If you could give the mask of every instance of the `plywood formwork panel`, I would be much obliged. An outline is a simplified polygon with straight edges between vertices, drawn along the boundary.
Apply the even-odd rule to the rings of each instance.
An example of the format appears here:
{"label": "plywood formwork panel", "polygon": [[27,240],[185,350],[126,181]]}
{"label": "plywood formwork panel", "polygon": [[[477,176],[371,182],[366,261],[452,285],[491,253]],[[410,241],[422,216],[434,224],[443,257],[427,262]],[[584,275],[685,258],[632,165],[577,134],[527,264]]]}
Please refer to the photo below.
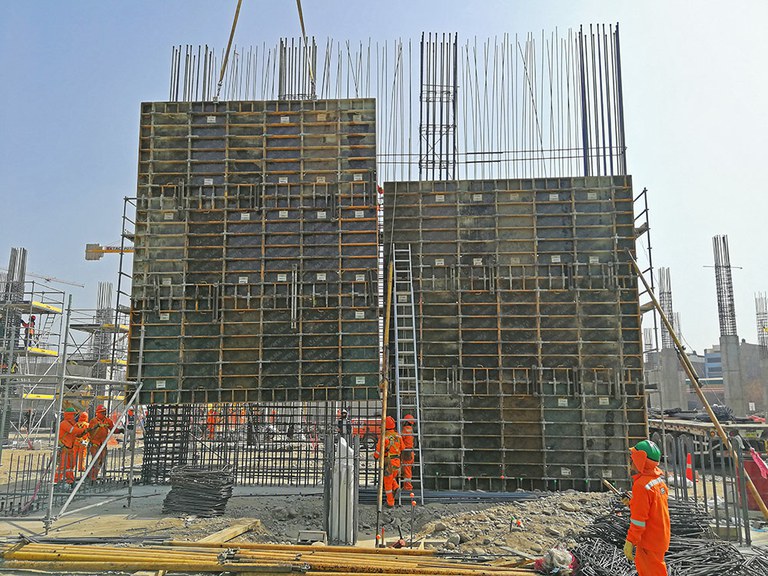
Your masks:
{"label": "plywood formwork panel", "polygon": [[378,396],[378,239],[375,180],[375,106],[372,98],[347,101],[146,103],[142,105],[133,290],[130,374],[137,375],[140,333],[143,328],[145,352],[141,368],[144,389],[142,403],[362,399]]}
{"label": "plywood formwork panel", "polygon": [[635,249],[630,177],[600,177],[437,182],[385,183],[385,248],[393,242],[410,244],[413,260],[420,365],[423,377],[422,428],[426,485],[438,488],[469,488],[490,489],[596,487],[600,477],[625,478],[627,446],[645,435],[637,282],[625,251]]}

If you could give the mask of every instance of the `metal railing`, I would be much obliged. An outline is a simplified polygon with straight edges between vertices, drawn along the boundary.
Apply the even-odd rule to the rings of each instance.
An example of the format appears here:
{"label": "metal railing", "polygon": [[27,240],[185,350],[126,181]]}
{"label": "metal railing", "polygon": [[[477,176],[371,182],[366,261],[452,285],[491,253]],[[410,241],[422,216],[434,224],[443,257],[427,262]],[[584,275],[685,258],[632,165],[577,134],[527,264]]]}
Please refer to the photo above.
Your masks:
{"label": "metal railing", "polygon": [[718,437],[702,436],[684,433],[673,435],[668,432],[663,440],[661,434],[655,432],[652,437],[660,445],[664,445],[662,468],[666,471],[671,496],[678,500],[698,502],[714,519],[714,529],[719,536],[747,546],[751,545],[750,519],[749,510],[760,510],[746,491],[745,453],[749,459],[749,446],[739,435],[730,438],[736,458],[731,455]]}

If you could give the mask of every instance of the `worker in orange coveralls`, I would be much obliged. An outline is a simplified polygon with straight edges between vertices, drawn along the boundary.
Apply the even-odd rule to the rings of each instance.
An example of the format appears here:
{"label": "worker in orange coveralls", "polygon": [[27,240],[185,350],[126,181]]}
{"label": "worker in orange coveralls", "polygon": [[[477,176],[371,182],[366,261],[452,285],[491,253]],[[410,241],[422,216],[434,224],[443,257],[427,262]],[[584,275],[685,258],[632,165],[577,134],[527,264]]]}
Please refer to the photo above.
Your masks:
{"label": "worker in orange coveralls", "polygon": [[395,428],[395,420],[390,416],[386,416],[386,430],[382,438],[380,437],[374,456],[377,460],[383,452],[384,460],[384,476],[383,481],[387,505],[389,507],[394,507],[395,503],[394,494],[399,488],[397,481],[400,469],[400,456],[402,449],[402,438]]}
{"label": "worker in orange coveralls", "polygon": [[415,461],[414,444],[414,431],[413,427],[415,423],[415,418],[410,414],[404,415],[404,423],[401,429],[401,433],[403,449],[401,458],[402,464],[401,468],[403,481],[403,488],[408,491],[413,490],[412,479],[412,467]]}
{"label": "worker in orange coveralls", "polygon": [[215,438],[216,426],[219,420],[218,414],[213,405],[209,405],[209,408],[206,419],[207,435],[209,440],[213,440]]}
{"label": "worker in orange coveralls", "polygon": [[[91,456],[95,457],[99,449],[104,442],[114,426],[113,420],[106,416],[107,410],[102,404],[96,407],[96,416],[90,422],[88,430]],[[107,451],[106,446],[94,464],[89,474],[89,479],[94,482],[98,477],[99,472],[103,465],[106,459]],[[119,428],[116,432],[122,432]]]}
{"label": "worker in orange coveralls", "polygon": [[74,444],[78,442],[79,436],[85,434],[86,431],[77,427],[76,416],[76,408],[68,407],[64,411],[62,420],[59,425],[58,434],[59,457],[57,469],[54,478],[55,483],[65,480],[67,484],[72,485],[74,482],[74,471],[75,465]]}
{"label": "worker in orange coveralls", "polygon": [[81,472],[85,471],[86,451],[88,443],[88,435],[89,421],[87,412],[82,412],[79,417],[76,426],[81,432],[78,439],[75,442],[73,448],[77,470]]}
{"label": "worker in orange coveralls", "polygon": [[658,467],[661,457],[661,451],[655,443],[649,440],[643,440],[631,449],[631,460],[634,468],[638,473],[633,476],[633,488],[630,502],[630,524],[624,547],[624,553],[628,560],[634,561],[639,576],[667,576],[667,569],[663,558],[670,545],[670,519],[668,505],[669,490],[665,482],[662,470]]}

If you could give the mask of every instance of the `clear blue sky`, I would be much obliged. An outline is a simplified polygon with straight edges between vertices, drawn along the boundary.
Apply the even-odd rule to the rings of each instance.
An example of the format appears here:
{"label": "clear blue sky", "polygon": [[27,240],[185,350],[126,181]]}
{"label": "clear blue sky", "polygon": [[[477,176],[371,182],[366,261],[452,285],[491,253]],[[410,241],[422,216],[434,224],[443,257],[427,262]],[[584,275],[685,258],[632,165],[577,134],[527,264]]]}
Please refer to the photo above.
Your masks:
{"label": "clear blue sky", "polygon": [[[728,4],[709,0],[624,2],[559,0],[458,2],[426,0],[361,2],[303,0],[307,32],[320,38],[384,40],[419,36],[422,31],[457,32],[461,38],[569,29],[591,23],[620,23],[629,169],[637,189],[649,188],[655,265],[671,267],[675,310],[681,314],[684,335],[691,346],[699,351],[717,341],[718,328],[714,278],[711,239],[714,234],[729,234],[734,276],[739,333],[750,342],[756,341],[754,292],[768,290],[766,271],[768,196],[761,176],[768,146],[768,114],[765,107],[768,2],[757,0]],[[98,280],[116,280],[117,256],[108,256],[98,262],[85,262],[83,255],[86,242],[119,243],[122,197],[135,195],[140,101],[166,100],[171,46],[183,43],[225,46],[236,0],[4,1],[0,6],[0,223],[0,267],[5,267],[10,246],[25,246],[29,251],[28,270],[86,284],[86,290],[74,289],[76,307],[93,308]],[[299,31],[295,2],[244,1],[236,42],[243,44],[275,43],[280,36],[296,36]]]}

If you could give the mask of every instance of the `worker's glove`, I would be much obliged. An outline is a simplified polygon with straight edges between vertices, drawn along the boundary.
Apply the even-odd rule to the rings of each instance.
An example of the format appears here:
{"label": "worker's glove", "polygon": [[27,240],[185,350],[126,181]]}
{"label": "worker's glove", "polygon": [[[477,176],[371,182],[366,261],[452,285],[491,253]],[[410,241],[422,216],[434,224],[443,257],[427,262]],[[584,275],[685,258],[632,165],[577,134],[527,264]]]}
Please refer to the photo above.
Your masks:
{"label": "worker's glove", "polygon": [[634,562],[634,546],[631,542],[627,540],[624,545],[623,550],[625,556],[630,562]]}

